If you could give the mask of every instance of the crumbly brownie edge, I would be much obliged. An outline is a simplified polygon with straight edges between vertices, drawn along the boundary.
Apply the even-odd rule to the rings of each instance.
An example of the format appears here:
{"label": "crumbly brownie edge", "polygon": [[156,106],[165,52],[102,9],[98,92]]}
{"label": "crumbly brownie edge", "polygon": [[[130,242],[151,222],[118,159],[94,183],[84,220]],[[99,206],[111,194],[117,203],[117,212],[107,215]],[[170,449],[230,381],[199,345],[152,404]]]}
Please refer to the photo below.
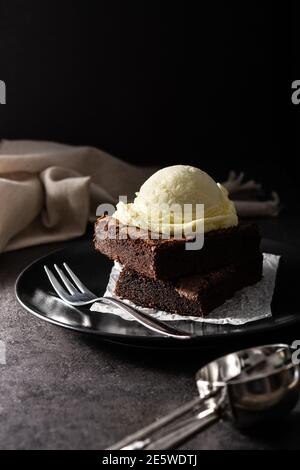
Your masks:
{"label": "crumbly brownie edge", "polygon": [[180,288],[175,284],[170,281],[155,280],[148,277],[142,276],[132,270],[124,268],[118,280],[116,288],[116,296],[130,300],[136,304],[141,306],[160,309],[170,313],[195,316],[205,316],[215,308],[222,304],[229,298],[233,296],[236,291],[244,287],[258,282],[262,276],[262,257],[258,257],[254,260],[250,260],[242,265],[231,265],[209,274],[211,279],[215,282],[207,282],[206,276],[188,276],[189,283],[192,278],[198,278],[199,286],[198,292],[190,294],[183,277],[180,281]]}

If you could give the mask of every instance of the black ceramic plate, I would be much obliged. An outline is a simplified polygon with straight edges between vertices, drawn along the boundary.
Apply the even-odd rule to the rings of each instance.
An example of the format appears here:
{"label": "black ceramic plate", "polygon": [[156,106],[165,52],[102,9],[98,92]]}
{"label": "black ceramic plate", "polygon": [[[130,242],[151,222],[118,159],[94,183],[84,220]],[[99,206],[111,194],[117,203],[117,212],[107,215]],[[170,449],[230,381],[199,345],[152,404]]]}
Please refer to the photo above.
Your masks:
{"label": "black ceramic plate", "polygon": [[186,346],[204,346],[215,345],[219,342],[256,334],[264,333],[264,341],[267,342],[267,333],[284,326],[300,323],[300,316],[298,306],[298,285],[300,261],[297,253],[290,247],[268,240],[264,240],[262,246],[263,251],[282,255],[277,277],[272,306],[273,318],[250,323],[243,326],[216,325],[202,324],[198,322],[182,321],[171,323],[197,336],[193,339],[186,341],[175,340],[163,337],[148,330],[134,321],[125,321],[115,315],[101,314],[94,312],[90,312],[88,307],[78,308],[68,306],[58,299],[49,283],[43,268],[45,264],[49,266],[66,261],[82,279],[85,284],[96,294],[103,295],[112,265],[105,257],[95,251],[91,243],[86,241],[71,244],[69,248],[55,252],[34,262],[21,273],[16,284],[16,295],[22,306],[31,313],[48,322],[83,333],[97,335],[107,340],[145,346],[163,347]]}

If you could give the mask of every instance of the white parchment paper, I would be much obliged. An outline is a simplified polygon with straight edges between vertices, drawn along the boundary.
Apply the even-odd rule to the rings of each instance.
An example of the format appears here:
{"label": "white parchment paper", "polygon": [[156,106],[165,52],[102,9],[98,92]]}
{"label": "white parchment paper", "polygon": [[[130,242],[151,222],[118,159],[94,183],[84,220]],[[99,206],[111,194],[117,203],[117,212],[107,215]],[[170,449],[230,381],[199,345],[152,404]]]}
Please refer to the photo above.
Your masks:
{"label": "white parchment paper", "polygon": [[[249,322],[267,318],[272,315],[270,306],[272,299],[280,256],[265,253],[263,261],[263,279],[255,285],[246,287],[236,293],[233,297],[217,308],[212,311],[207,317],[203,318],[191,316],[172,314],[162,311],[154,309],[140,307],[129,301],[123,299],[124,302],[142,311],[146,312],[163,321],[174,321],[185,320],[215,324],[243,325]],[[130,315],[122,311],[117,307],[96,302],[92,306],[90,310],[105,314],[114,314],[118,315],[124,319],[130,321],[134,320]],[[123,266],[116,262],[112,269],[107,287],[104,296],[109,296],[116,297],[114,293],[116,282]]]}

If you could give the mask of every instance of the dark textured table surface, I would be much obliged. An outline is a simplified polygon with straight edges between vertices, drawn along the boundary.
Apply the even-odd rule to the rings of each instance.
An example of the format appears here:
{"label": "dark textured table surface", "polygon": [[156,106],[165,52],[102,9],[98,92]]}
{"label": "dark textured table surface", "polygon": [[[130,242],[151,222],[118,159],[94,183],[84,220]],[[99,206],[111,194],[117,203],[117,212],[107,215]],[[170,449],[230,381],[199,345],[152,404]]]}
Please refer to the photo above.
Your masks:
{"label": "dark textured table surface", "polygon": [[[77,333],[48,324],[24,311],[15,298],[14,285],[18,274],[26,265],[38,257],[65,244],[42,246],[0,255],[0,340],[5,342],[7,355],[6,365],[0,365],[0,449],[102,449],[130,432],[134,431],[195,396],[196,392],[194,374],[201,364],[225,352],[215,348],[184,351],[165,351],[145,350],[123,346],[84,337]],[[279,425],[246,434],[236,430],[227,422],[223,422],[207,430],[184,445],[182,449],[241,449],[300,448],[300,405],[291,416]],[[278,219],[261,220],[260,225],[264,236],[300,247],[300,226],[298,217],[283,215]],[[266,334],[265,342],[276,341],[290,341],[300,338],[300,327],[290,330],[282,330],[272,337]],[[228,344],[225,349],[230,350],[233,346]]]}

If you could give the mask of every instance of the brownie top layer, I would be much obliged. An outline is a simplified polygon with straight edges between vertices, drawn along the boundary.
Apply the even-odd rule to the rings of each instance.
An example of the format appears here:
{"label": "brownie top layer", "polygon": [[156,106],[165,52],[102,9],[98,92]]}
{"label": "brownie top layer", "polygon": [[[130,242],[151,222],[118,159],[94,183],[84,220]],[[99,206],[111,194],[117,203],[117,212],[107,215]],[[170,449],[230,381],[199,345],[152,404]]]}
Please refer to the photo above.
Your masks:
{"label": "brownie top layer", "polygon": [[[156,247],[158,245],[182,244],[194,239],[190,237],[175,237],[171,235],[168,239],[163,238],[162,234],[155,233],[136,227],[128,226],[124,225],[112,216],[105,215],[98,218],[95,224],[95,242],[99,239],[108,239],[115,235],[115,239],[143,240],[145,244]],[[216,238],[230,237],[238,231],[252,231],[256,237],[258,233],[257,224],[250,222],[240,221],[238,225],[233,227],[211,231],[204,234],[204,239],[208,239],[212,240]]]}
{"label": "brownie top layer", "polygon": [[125,226],[112,217],[105,216],[97,220],[95,228],[95,248],[110,259],[117,261],[126,267],[130,268],[143,275],[158,279],[172,279],[191,274],[204,273],[231,264],[236,263],[247,257],[255,256],[259,253],[260,237],[256,224],[244,222],[235,227],[213,231],[204,234],[204,244],[202,248],[197,250],[190,250],[186,249],[187,238],[176,238],[164,239],[160,237],[152,240],[148,231]]}

